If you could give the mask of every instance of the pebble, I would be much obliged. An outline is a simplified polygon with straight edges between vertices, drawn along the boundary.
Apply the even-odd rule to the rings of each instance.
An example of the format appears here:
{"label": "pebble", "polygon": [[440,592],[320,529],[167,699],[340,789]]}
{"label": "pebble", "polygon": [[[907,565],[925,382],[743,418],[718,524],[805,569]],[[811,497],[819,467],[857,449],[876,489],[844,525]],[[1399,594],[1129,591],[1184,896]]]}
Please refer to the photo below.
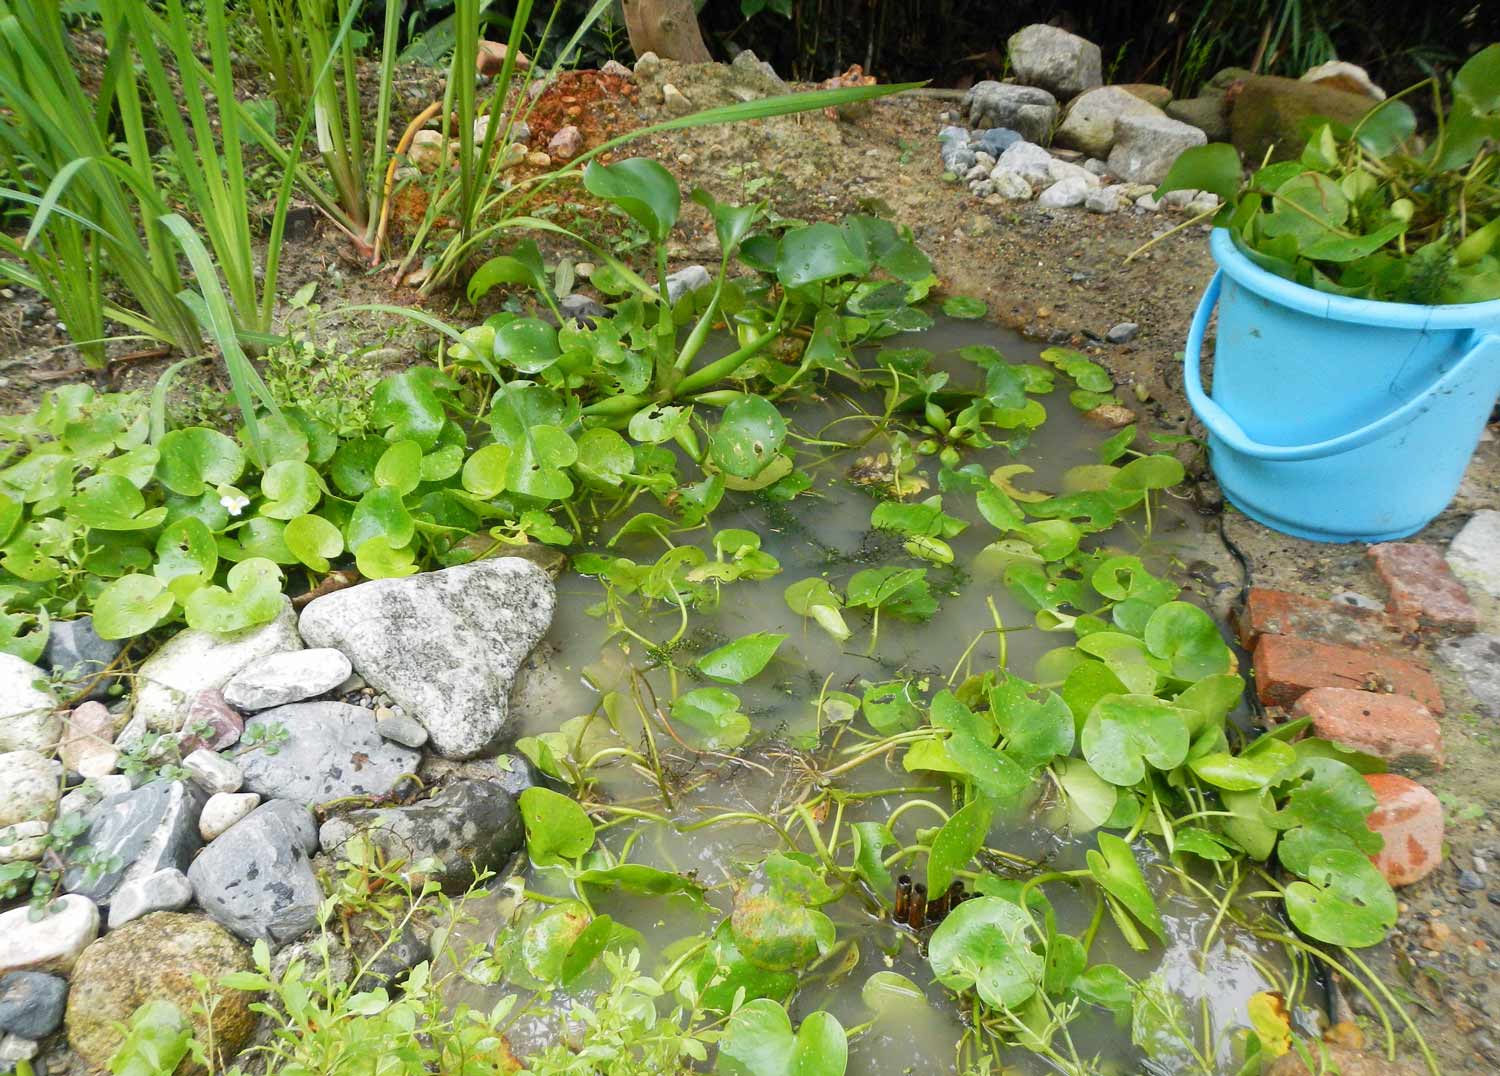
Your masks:
{"label": "pebble", "polygon": [[1045,189],[1037,198],[1037,205],[1049,208],[1069,208],[1081,205],[1087,197],[1090,191],[1088,183],[1080,177],[1070,176],[1054,183]]}
{"label": "pebble", "polygon": [[10,1034],[33,1040],[41,1039],[53,1033],[62,1024],[68,984],[60,977],[41,972],[19,971],[0,977],[0,1034]]}
{"label": "pebble", "polygon": [[211,794],[232,793],[238,792],[243,782],[243,774],[239,767],[227,758],[206,749],[199,749],[186,757],[182,763],[195,783]]}
{"label": "pebble", "polygon": [[109,797],[131,791],[132,787],[130,779],[125,774],[110,774],[103,777],[89,779],[67,793],[58,804],[58,812],[59,816],[71,813],[81,813],[86,812],[103,800]]}
{"label": "pebble", "polygon": [[349,659],[336,648],[322,647],[273,654],[253,661],[233,676],[222,689],[224,701],[236,709],[245,712],[260,711],[308,699],[333,690],[350,677],[352,669]]}
{"label": "pebble", "polygon": [[112,896],[108,916],[108,925],[111,930],[156,911],[174,911],[184,908],[193,900],[193,888],[186,875],[180,870],[169,868],[122,884]]}
{"label": "pebble", "polygon": [[52,902],[43,918],[32,920],[32,908],[25,905],[0,914],[0,972],[30,970],[68,972],[72,969],[82,951],[98,937],[100,922],[99,908],[92,900],[77,894],[67,894]]}
{"label": "pebble", "polygon": [[37,1056],[40,1048],[38,1042],[15,1034],[9,1034],[0,1039],[0,1071],[13,1069],[21,1062],[29,1062]]}
{"label": "pebble", "polygon": [[67,718],[59,755],[67,769],[86,778],[104,776],[115,771],[120,753],[113,743],[115,733],[113,717],[102,703],[90,700],[75,708]]}
{"label": "pebble", "polygon": [[693,111],[693,103],[673,84],[667,83],[662,86],[662,98],[664,107],[671,115],[685,115]]}
{"label": "pebble", "polygon": [[396,713],[389,709],[383,708],[376,711],[376,730],[383,738],[411,748],[422,748],[427,742],[429,737],[426,729],[414,719]]}
{"label": "pebble", "polygon": [[261,797],[256,793],[237,792],[233,793],[217,793],[209,798],[199,818],[199,834],[205,842],[212,841],[252,812],[261,803]]}
{"label": "pebble", "polygon": [[994,192],[1011,201],[1029,201],[1033,194],[1030,184],[1024,176],[1013,170],[998,166],[989,174]]}
{"label": "pebble", "polygon": [[50,820],[55,816],[62,767],[58,762],[32,750],[18,750],[0,753],[0,827],[37,819]]}
{"label": "pebble", "polygon": [[547,152],[552,158],[564,161],[569,160],[576,156],[583,149],[583,138],[579,129],[573,125],[566,125],[557,130],[548,143]]}
{"label": "pebble", "polygon": [[1139,334],[1139,324],[1131,322],[1123,322],[1115,325],[1106,332],[1106,339],[1109,343],[1119,345],[1132,341]]}
{"label": "pebble", "polygon": [[1105,189],[1090,190],[1084,201],[1084,208],[1093,213],[1110,214],[1118,212],[1122,207],[1122,201],[1117,193],[1105,187]]}
{"label": "pebble", "polygon": [[1458,888],[1463,891],[1470,892],[1485,890],[1485,880],[1477,873],[1470,870],[1460,870],[1458,881]]}

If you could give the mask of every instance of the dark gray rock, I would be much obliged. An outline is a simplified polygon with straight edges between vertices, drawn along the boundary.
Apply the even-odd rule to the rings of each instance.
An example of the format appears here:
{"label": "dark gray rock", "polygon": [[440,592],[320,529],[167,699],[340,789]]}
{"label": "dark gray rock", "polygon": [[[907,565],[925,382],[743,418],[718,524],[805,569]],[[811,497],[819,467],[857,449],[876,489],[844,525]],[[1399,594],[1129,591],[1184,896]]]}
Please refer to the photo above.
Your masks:
{"label": "dark gray rock", "polygon": [[998,159],[1003,152],[1022,138],[1019,132],[1003,127],[974,131],[969,143],[971,148],[985,152]]}
{"label": "dark gray rock", "polygon": [[1111,327],[1106,334],[1106,339],[1109,343],[1119,345],[1127,343],[1134,339],[1139,333],[1139,324],[1132,322],[1122,322]]}
{"label": "dark gray rock", "polygon": [[595,299],[579,293],[572,293],[558,300],[559,309],[564,319],[576,322],[591,329],[598,320],[611,317],[613,312]]}
{"label": "dark gray rock", "polygon": [[1485,889],[1485,879],[1475,871],[1464,869],[1459,872],[1458,887],[1461,891],[1476,892]]}
{"label": "dark gray rock", "polygon": [[65,980],[60,977],[40,972],[18,971],[0,977],[0,1033],[7,1033],[34,1040],[41,1039],[53,1033],[62,1023],[68,988]]}
{"label": "dark gray rock", "polygon": [[86,816],[90,827],[78,844],[93,850],[93,861],[107,860],[110,868],[92,875],[87,864],[73,863],[64,874],[64,889],[105,905],[121,884],[171,868],[184,871],[202,844],[197,822],[205,797],[194,786],[180,781],[157,780],[132,791],[106,798]]}
{"label": "dark gray rock", "polygon": [[309,858],[317,848],[317,829],[309,809],[283,799],[264,804],[213,841],[187,870],[198,904],[213,918],[244,941],[263,940],[277,947],[294,940],[316,925],[317,908],[324,896]]}
{"label": "dark gray rock", "polygon": [[432,956],[430,939],[409,926],[371,958],[367,958],[365,968],[357,983],[357,990],[367,990],[389,986],[416,965]]}
{"label": "dark gray rock", "polygon": [[[63,675],[62,688],[67,695],[74,695],[113,663],[125,646],[122,641],[101,639],[94,630],[91,617],[84,616],[74,620],[52,622],[42,663],[45,668]],[[85,700],[102,700],[108,697],[108,690],[117,680],[112,677],[99,679],[86,696]]]}
{"label": "dark gray rock", "polygon": [[440,865],[427,874],[450,892],[461,892],[470,887],[479,871],[497,871],[525,841],[522,821],[511,795],[492,782],[460,779],[427,800],[407,806],[353,811],[328,819],[318,835],[323,850],[338,859],[349,855],[349,841],[358,835],[381,852],[388,861],[403,860],[413,865],[424,860],[436,860]]}
{"label": "dark gray rock", "polygon": [[416,770],[420,752],[386,741],[379,734],[371,711],[339,702],[295,703],[264,712],[246,721],[247,732],[258,727],[281,727],[287,734],[274,753],[260,746],[244,749],[234,756],[243,774],[243,790],[257,793],[268,799],[288,799],[308,806],[357,795],[383,795],[391,791],[401,777]]}
{"label": "dark gray rock", "polygon": [[1020,86],[987,80],[975,84],[965,94],[961,103],[971,126],[979,129],[1006,128],[1017,132],[1023,140],[1042,145],[1048,144],[1059,113],[1058,101],[1046,90],[1028,86]]}
{"label": "dark gray rock", "polygon": [[554,587],[545,570],[527,561],[509,556],[399,579],[375,580],[317,598],[304,608],[299,626],[309,645],[337,647],[350,657],[357,672],[429,730],[432,749],[447,758],[470,758],[498,745],[510,730],[510,693],[519,666],[550,625],[555,602]]}
{"label": "dark gray rock", "polygon": [[528,758],[518,753],[498,755],[493,761],[496,774],[495,783],[513,797],[517,797],[527,789],[542,784],[543,778]]}

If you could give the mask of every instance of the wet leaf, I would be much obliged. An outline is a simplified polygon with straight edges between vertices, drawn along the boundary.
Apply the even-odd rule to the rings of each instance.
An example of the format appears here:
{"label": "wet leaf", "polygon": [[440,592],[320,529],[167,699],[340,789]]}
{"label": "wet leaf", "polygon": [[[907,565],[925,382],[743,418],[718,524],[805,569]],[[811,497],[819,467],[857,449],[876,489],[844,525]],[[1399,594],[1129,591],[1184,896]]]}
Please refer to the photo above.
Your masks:
{"label": "wet leaf", "polygon": [[671,716],[674,723],[696,734],[693,738],[707,750],[730,751],[742,744],[749,735],[751,725],[747,716],[740,712],[740,699],[731,692],[718,687],[704,687],[685,693],[672,702]]}
{"label": "wet leaf", "polygon": [[521,958],[528,972],[543,983],[561,982],[565,962],[571,949],[589,927],[592,918],[587,907],[580,901],[570,900],[549,906],[538,913],[525,928],[520,943]]}
{"label": "wet leaf", "polygon": [[968,296],[953,296],[944,300],[941,307],[944,315],[952,318],[963,319],[981,319],[988,313],[986,304],[982,301]]}
{"label": "wet leaf", "polygon": [[1171,704],[1148,694],[1105,695],[1094,705],[1083,728],[1081,739],[1083,755],[1096,774],[1121,787],[1134,786],[1145,778],[1147,764],[1160,771],[1172,770],[1185,760],[1190,743],[1186,722],[1181,712]]}
{"label": "wet leaf", "polygon": [[1087,832],[1104,824],[1114,812],[1119,794],[1115,786],[1100,777],[1082,759],[1068,758],[1059,760],[1053,768],[1066,796],[1066,824],[1071,833]]}
{"label": "wet leaf", "polygon": [[1290,765],[1296,761],[1296,753],[1290,746],[1278,740],[1261,737],[1237,756],[1226,752],[1218,752],[1190,760],[1189,767],[1199,778],[1216,787],[1236,791],[1247,791],[1267,787]]}
{"label": "wet leaf", "polygon": [[884,736],[917,728],[921,723],[922,715],[915,702],[913,685],[907,680],[894,680],[870,685],[864,690],[861,702],[861,711],[873,729]]}
{"label": "wet leaf", "polygon": [[165,507],[146,508],[143,495],[127,478],[117,475],[95,474],[79,482],[68,506],[70,514],[77,520],[88,527],[110,531],[132,531],[149,529],[160,524],[168,512]]}
{"label": "wet leaf", "polygon": [[957,992],[973,988],[984,1003],[998,1009],[1015,1009],[1035,993],[1042,981],[1043,959],[1031,950],[1032,928],[1030,916],[1014,903],[999,897],[983,896],[962,902],[935,930],[929,943],[928,960],[938,981]]}
{"label": "wet leaf", "polygon": [[290,552],[303,564],[317,572],[329,571],[331,559],[340,555],[344,550],[343,537],[338,528],[324,518],[314,515],[302,515],[288,521],[282,537]]}
{"label": "wet leaf", "polygon": [[928,893],[936,897],[946,892],[958,871],[966,866],[984,844],[993,815],[991,807],[982,799],[975,799],[950,816],[932,841],[927,863],[926,883]]}
{"label": "wet leaf", "polygon": [[188,427],[167,432],[158,446],[160,455],[156,471],[158,479],[169,489],[178,494],[191,497],[200,495],[208,488],[235,482],[243,472],[246,460],[243,452],[236,442],[218,431],[202,427]]}
{"label": "wet leaf", "polygon": [[785,440],[787,424],[774,405],[760,396],[741,393],[725,407],[721,420],[710,436],[709,457],[716,467],[728,474],[743,479],[751,479],[759,475],[778,454]]}
{"label": "wet leaf", "polygon": [[1152,654],[1169,662],[1173,676],[1181,680],[1192,681],[1229,672],[1232,662],[1232,654],[1220,635],[1218,627],[1210,616],[1200,608],[1185,602],[1173,601],[1158,607],[1145,625],[1144,640]]}
{"label": "wet leaf", "polygon": [[289,520],[309,512],[318,504],[323,492],[323,483],[316,470],[303,461],[283,460],[271,465],[261,478],[261,494],[268,499],[258,508],[261,515],[280,520]]}
{"label": "wet leaf", "polygon": [[843,232],[832,223],[820,222],[790,229],[783,234],[776,264],[776,274],[783,287],[796,288],[849,276],[863,276],[871,270],[870,262],[852,251]]}
{"label": "wet leaf", "polygon": [[446,421],[446,413],[438,389],[451,387],[453,383],[433,367],[415,367],[401,373],[388,376],[378,383],[372,398],[371,421],[378,427],[388,430],[392,440],[414,439],[425,452],[434,447]]}
{"label": "wet leaf", "polygon": [[578,459],[573,469],[590,484],[609,488],[619,487],[635,468],[635,457],[629,443],[614,430],[598,427],[584,432],[577,440]]}
{"label": "wet leaf", "polygon": [[517,799],[526,831],[528,856],[537,865],[548,865],[579,858],[593,846],[595,833],[593,824],[581,806],[569,797],[536,785],[523,791]]}
{"label": "wet leaf", "polygon": [[641,864],[625,863],[613,867],[584,870],[574,875],[574,880],[581,884],[607,889],[619,889],[630,892],[654,896],[685,894],[700,900],[704,887],[695,880],[682,875]]}
{"label": "wet leaf", "polygon": [[124,639],[149,631],[164,620],[175,606],[175,600],[162,580],[151,575],[134,574],[124,576],[106,585],[95,599],[93,610],[93,626],[102,639]]}
{"label": "wet leaf", "polygon": [[554,327],[536,318],[517,318],[496,330],[493,346],[494,358],[522,373],[533,374],[541,372],[556,364],[562,353],[558,343],[558,334]]}
{"label": "wet leaf", "polygon": [[843,1076],[847,1063],[847,1039],[843,1028],[831,1014],[822,1011],[811,1013],[794,1034],[790,1019],[782,1005],[770,999],[762,998],[747,1003],[734,1013],[725,1029],[715,1070],[725,1076]]}
{"label": "wet leaf", "polygon": [[188,626],[201,630],[219,633],[235,631],[274,620],[286,604],[282,592],[282,573],[275,563],[265,558],[251,557],[234,565],[227,574],[228,590],[214,585],[196,590],[183,601]]}
{"label": "wet leaf", "polygon": [[1119,837],[1102,832],[1097,838],[1098,850],[1088,850],[1086,857],[1090,873],[1102,888],[1160,941],[1165,941],[1165,930],[1146,882],[1130,846]]}
{"label": "wet leaf", "polygon": [[206,582],[212,579],[219,560],[214,536],[207,526],[195,517],[187,516],[165,527],[156,542],[156,562],[152,570],[156,577],[166,583],[185,576],[193,576]]}
{"label": "wet leaf", "polygon": [[1286,887],[1285,902],[1288,915],[1297,928],[1312,937],[1331,944],[1358,947],[1373,945],[1383,940],[1397,920],[1397,901],[1388,883],[1366,856],[1355,850],[1327,849],[1315,855],[1308,866],[1306,880],[1293,882]]}
{"label": "wet leaf", "polygon": [[765,668],[787,636],[779,633],[757,632],[742,637],[699,658],[695,665],[704,675],[721,683],[741,684],[757,675]]}

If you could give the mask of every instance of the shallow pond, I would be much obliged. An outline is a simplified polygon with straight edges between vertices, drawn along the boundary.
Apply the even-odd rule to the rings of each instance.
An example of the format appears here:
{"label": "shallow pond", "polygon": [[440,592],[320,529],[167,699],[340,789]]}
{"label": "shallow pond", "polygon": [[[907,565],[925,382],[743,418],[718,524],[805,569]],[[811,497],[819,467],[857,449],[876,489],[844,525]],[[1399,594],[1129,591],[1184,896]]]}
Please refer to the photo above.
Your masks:
{"label": "shallow pond", "polygon": [[[818,789],[834,785],[848,794],[834,819],[824,798],[815,821],[823,828],[890,820],[897,847],[911,846],[952,807],[945,780],[903,769],[899,750],[837,772],[874,739],[836,706],[818,705],[836,691],[859,695],[866,684],[914,678],[928,695],[998,664],[1029,679],[1045,652],[1074,642],[1072,631],[1046,632],[1001,581],[992,528],[977,514],[973,498],[946,497],[943,509],[971,524],[950,540],[953,563],[927,565],[938,612],[921,623],[871,615],[861,609],[842,610],[853,635],[842,642],[790,609],[782,593],[799,579],[822,576],[840,588],[863,567],[918,564],[895,534],[870,528],[882,457],[892,446],[868,414],[881,408],[868,396],[785,406],[812,488],[787,505],[755,493],[728,493],[707,527],[663,537],[641,532],[612,540],[631,513],[599,521],[591,537],[600,551],[649,564],[672,546],[696,544],[714,558],[713,533],[732,527],[754,532],[782,570],[770,579],[724,583],[716,606],[692,609],[676,653],[694,655],[757,630],[788,635],[765,672],[735,689],[753,731],[733,754],[690,750],[664,722],[647,739],[635,710],[616,716],[617,733],[600,712],[604,693],[641,700],[647,709],[705,683],[659,668],[643,641],[612,633],[600,581],[567,571],[558,581],[559,608],[545,647],[558,684],[545,713],[529,712],[523,737],[553,733],[569,718],[591,714],[581,753],[605,752],[588,800],[666,817],[670,825],[620,812],[600,827],[602,842],[617,855],[671,872],[691,873],[708,888],[706,908],[682,896],[602,895],[593,906],[643,933],[649,970],[658,970],[724,919],[748,866],[786,845],[762,819],[786,819]],[[851,1029],[875,1017],[862,990],[873,973],[894,970],[924,987],[926,1002],[904,997],[851,1040],[848,1071],[855,1076],[961,1071],[957,1047],[965,1032],[966,1006],[934,981],[923,954],[924,932],[893,924],[878,902],[856,889],[824,908],[837,926],[837,946],[802,974],[792,1018],[825,1008]],[[1135,953],[1109,925],[1099,930],[1090,959],[1110,961],[1138,979],[1157,973],[1200,1038],[1210,1028],[1216,1070],[1232,1071],[1230,1030],[1247,1026],[1246,1004],[1255,992],[1282,988],[1294,973],[1284,951],[1237,928],[1175,874],[1146,867],[1166,927],[1167,945]],[[1041,398],[1048,420],[1015,452],[1002,445],[964,455],[986,471],[1018,463],[1032,469],[1010,476],[1018,489],[1057,493],[1075,490],[1109,432],[1085,421],[1068,400],[1068,379],[1058,376],[1058,388]],[[1139,556],[1154,573],[1175,581],[1216,542],[1188,504],[1168,493],[1143,512],[1084,543]],[[1020,817],[1001,817],[989,831],[979,862],[1003,875],[1026,878],[1025,860],[1059,871],[1082,867],[1094,835],[1069,836],[1065,816],[1044,797]],[[950,354],[956,347],[987,343],[1013,361],[1042,365],[1038,346],[988,324],[945,320],[928,332],[886,344],[929,348],[957,383],[975,380],[975,368]],[[1071,1025],[1078,1056],[1099,1058],[1099,1072],[1182,1071],[1188,1066],[1143,1058],[1126,1022],[1095,1009]],[[1066,885],[1049,887],[1060,934],[1089,932],[1094,900]],[[650,618],[631,613],[630,628],[657,642],[676,633],[681,613],[669,603]],[[539,1017],[512,1028],[511,1039],[521,1055],[557,1033],[551,1020]],[[1016,1072],[1056,1071],[1044,1060],[1017,1046],[1000,1058]],[[507,988],[461,985],[453,999],[488,1008]],[[938,491],[938,462],[928,455],[907,478],[928,483],[914,501]],[[659,757],[659,774],[611,753],[622,747]],[[564,895],[566,888],[542,870],[527,881],[538,892]],[[488,944],[495,933],[495,919],[486,911],[469,935]]]}

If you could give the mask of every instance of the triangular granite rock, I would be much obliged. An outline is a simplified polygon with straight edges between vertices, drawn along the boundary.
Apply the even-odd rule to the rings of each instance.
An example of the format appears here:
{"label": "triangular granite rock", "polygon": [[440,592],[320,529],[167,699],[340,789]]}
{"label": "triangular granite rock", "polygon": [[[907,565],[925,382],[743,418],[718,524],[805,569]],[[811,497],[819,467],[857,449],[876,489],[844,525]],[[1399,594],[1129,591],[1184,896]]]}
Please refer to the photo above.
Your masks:
{"label": "triangular granite rock", "polygon": [[400,579],[373,580],[317,598],[302,611],[299,628],[307,645],[341,649],[368,683],[389,696],[429,731],[431,747],[441,756],[457,759],[472,757],[501,744],[509,728],[509,695],[518,667],[550,626],[555,603],[554,584],[541,568],[520,558],[498,558]]}

